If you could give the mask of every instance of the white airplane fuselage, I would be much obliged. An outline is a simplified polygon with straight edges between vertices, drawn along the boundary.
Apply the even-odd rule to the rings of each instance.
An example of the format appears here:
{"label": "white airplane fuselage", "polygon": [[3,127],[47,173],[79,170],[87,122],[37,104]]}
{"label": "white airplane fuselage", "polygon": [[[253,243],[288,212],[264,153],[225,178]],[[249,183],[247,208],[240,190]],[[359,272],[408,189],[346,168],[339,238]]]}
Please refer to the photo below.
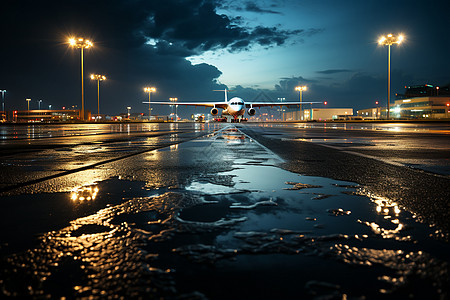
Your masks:
{"label": "white airplane fuselage", "polygon": [[229,100],[227,108],[222,111],[223,116],[224,115],[229,115],[235,118],[242,116],[245,114],[245,105],[244,100],[238,97],[235,97]]}

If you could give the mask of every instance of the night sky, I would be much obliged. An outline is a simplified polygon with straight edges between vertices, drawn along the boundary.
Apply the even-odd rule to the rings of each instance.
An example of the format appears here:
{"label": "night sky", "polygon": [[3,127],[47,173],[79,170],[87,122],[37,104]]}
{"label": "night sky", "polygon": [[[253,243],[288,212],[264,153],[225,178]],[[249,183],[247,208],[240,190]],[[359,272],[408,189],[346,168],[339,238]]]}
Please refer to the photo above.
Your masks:
{"label": "night sky", "polygon": [[[119,114],[131,106],[133,112],[148,112],[148,106],[141,103],[149,97],[142,89],[146,86],[154,86],[158,91],[151,96],[153,101],[168,101],[169,97],[177,97],[181,101],[221,101],[224,94],[212,91],[226,88],[235,90],[230,94],[252,102],[262,90],[275,102],[279,96],[295,102],[299,97],[293,88],[300,84],[309,86],[303,94],[304,101],[328,101],[328,107],[352,107],[356,109],[372,107],[377,100],[385,104],[387,87],[387,47],[378,46],[377,41],[380,35],[390,33],[406,35],[405,44],[392,46],[391,66],[392,94],[403,93],[405,85],[427,84],[450,85],[450,1],[384,1],[293,0],[253,1],[227,0],[216,1],[194,0],[149,0],[30,1],[2,1],[0,16],[1,33],[0,54],[0,89],[6,89],[6,110],[27,109],[25,98],[32,98],[30,109],[38,109],[37,101],[42,100],[42,108],[58,109],[75,105],[81,106],[80,65],[80,50],[70,48],[67,43],[69,36],[83,36],[95,43],[93,48],[85,51],[85,108],[97,113],[97,85],[87,77],[91,72],[106,75],[108,80],[101,84],[101,113]],[[167,113],[168,107],[155,107],[154,114]],[[186,118],[188,111],[178,108],[179,114]]]}

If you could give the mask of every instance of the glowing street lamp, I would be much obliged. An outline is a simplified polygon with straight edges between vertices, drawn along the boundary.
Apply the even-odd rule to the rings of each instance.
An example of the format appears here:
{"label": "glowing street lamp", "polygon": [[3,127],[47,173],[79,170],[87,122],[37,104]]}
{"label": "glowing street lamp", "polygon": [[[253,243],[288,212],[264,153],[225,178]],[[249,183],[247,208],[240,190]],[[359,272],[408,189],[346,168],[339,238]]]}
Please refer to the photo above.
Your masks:
{"label": "glowing street lamp", "polygon": [[156,88],[154,87],[146,87],[145,86],[144,91],[148,93],[149,97],[149,122],[151,118],[151,108],[150,104],[151,98],[151,94],[152,92],[156,92]]}
{"label": "glowing street lamp", "polygon": [[386,119],[388,120],[390,117],[390,61],[391,45],[396,44],[401,44],[404,39],[404,35],[400,35],[396,36],[392,34],[389,34],[385,36],[381,36],[378,41],[378,44],[381,45],[388,46],[388,91],[387,108],[387,112]]}
{"label": "glowing street lamp", "polygon": [[37,101],[38,103],[38,109],[40,110],[41,105],[42,101],[43,100],[39,100]]}
{"label": "glowing street lamp", "polygon": [[81,38],[70,38],[69,41],[70,46],[80,49],[81,49],[81,91],[82,95],[81,104],[82,104],[81,111],[81,120],[84,120],[84,49],[87,49],[93,47],[93,43],[90,41],[86,39],[79,37]]}
{"label": "glowing street lamp", "polygon": [[32,99],[26,99],[28,107],[28,112],[29,110],[29,104],[31,100]]}
{"label": "glowing street lamp", "polygon": [[92,79],[90,80],[97,80],[98,90],[98,109],[97,120],[100,116],[99,109],[99,102],[100,86],[100,81],[106,80],[106,76],[98,74],[91,74],[90,78]]}
{"label": "glowing street lamp", "polygon": [[[178,105],[175,105],[176,110],[175,115],[175,119],[177,123],[178,120],[177,109]],[[172,102],[177,102],[178,100],[178,98],[174,97],[176,98],[170,98],[168,99]]]}
{"label": "glowing street lamp", "polygon": [[298,86],[294,88],[296,89],[294,90],[299,91],[299,97],[300,107],[300,111],[299,120],[303,120],[302,111],[302,92],[307,90],[307,86]]}

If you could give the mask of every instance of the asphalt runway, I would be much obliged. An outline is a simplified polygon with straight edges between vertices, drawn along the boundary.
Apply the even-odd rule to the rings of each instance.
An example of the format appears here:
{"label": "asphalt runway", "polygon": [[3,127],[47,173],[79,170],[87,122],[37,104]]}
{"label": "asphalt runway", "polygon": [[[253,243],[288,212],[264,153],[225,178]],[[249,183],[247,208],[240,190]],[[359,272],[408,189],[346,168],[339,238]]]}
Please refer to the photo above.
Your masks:
{"label": "asphalt runway", "polygon": [[432,124],[355,124],[349,123],[328,125],[330,124],[294,124],[248,125],[241,127],[245,132],[287,160],[284,166],[288,170],[302,174],[325,177],[356,182],[366,187],[369,192],[397,201],[420,218],[425,218],[429,224],[439,224],[447,236],[450,229],[450,190],[449,186],[450,172],[450,127],[444,123]]}
{"label": "asphalt runway", "polygon": [[205,299],[352,299],[444,299],[449,297],[449,150],[449,128],[447,124],[323,124],[319,123],[263,124],[182,123],[150,124],[100,124],[9,126],[0,126],[0,208],[0,296],[5,297],[92,299],[118,298]]}

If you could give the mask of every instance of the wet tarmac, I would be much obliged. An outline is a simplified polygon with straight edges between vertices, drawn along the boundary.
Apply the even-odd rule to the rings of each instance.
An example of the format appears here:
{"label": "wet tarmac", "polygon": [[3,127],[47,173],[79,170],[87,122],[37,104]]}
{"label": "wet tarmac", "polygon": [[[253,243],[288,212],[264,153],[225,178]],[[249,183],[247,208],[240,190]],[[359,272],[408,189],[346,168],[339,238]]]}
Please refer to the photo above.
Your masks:
{"label": "wet tarmac", "polygon": [[[78,144],[71,136],[57,137],[61,147],[44,147],[47,136],[28,142],[27,153],[15,154],[9,142],[2,158],[2,179],[24,173],[21,183],[2,181],[0,247],[1,265],[0,278],[1,296],[6,297],[100,299],[108,298],[225,299],[447,299],[449,295],[449,246],[443,231],[436,235],[436,224],[402,203],[402,199],[387,197],[362,180],[339,180],[339,171],[335,170],[335,176],[312,176],[309,169],[293,170],[311,162],[296,162],[285,151],[300,151],[298,145],[315,146],[313,141],[298,141],[298,135],[251,125],[202,124],[176,126],[161,125],[151,128],[135,128],[132,135],[104,134],[96,140]],[[298,146],[280,151],[281,147],[292,143]],[[394,168],[406,168],[371,159]],[[436,174],[440,180],[448,180],[445,174]],[[334,153],[337,149],[317,146]],[[13,170],[5,171],[5,166],[13,166]],[[302,159],[302,153],[296,152],[297,159]],[[28,161],[31,153],[37,159]]]}

